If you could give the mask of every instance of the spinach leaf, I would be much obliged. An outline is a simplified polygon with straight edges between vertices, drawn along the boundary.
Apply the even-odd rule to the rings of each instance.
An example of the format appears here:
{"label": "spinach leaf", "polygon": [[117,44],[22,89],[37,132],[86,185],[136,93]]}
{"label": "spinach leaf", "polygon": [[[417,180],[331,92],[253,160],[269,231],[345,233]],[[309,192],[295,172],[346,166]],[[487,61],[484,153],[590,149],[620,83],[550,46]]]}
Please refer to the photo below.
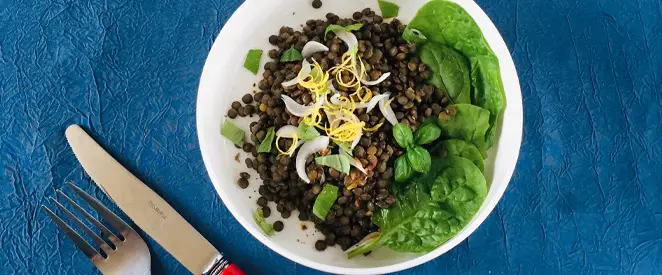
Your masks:
{"label": "spinach leaf", "polygon": [[394,174],[396,182],[403,182],[407,180],[413,175],[413,171],[406,158],[406,156],[401,156],[396,159],[395,164],[395,170]]}
{"label": "spinach leaf", "polygon": [[420,45],[426,42],[427,41],[427,37],[419,31],[419,30],[407,27],[404,31],[402,37],[403,39],[409,43]]}
{"label": "spinach leaf", "polygon": [[403,148],[407,148],[414,145],[414,141],[413,134],[410,128],[405,124],[401,123],[397,123],[397,124],[393,126],[393,135],[397,143]]}
{"label": "spinach leaf", "polygon": [[418,172],[425,173],[430,169],[431,161],[431,157],[428,151],[424,148],[419,146],[415,146],[408,149],[405,155],[409,164],[413,170]]}
{"label": "spinach leaf", "polygon": [[275,135],[275,129],[274,127],[270,127],[267,132],[266,136],[260,144],[258,148],[258,153],[267,153],[271,152],[272,143],[273,143]]}
{"label": "spinach leaf", "polygon": [[348,32],[361,30],[360,29],[363,27],[363,24],[357,23],[359,24],[354,24],[346,26],[342,26],[333,24],[330,25],[326,28],[324,36],[325,40],[327,39],[327,34],[332,31],[339,30],[343,30]]}
{"label": "spinach leaf", "polygon": [[259,70],[261,57],[263,52],[261,49],[250,49],[248,53],[243,66],[254,74],[257,75],[257,74]]}
{"label": "spinach leaf", "polygon": [[304,141],[309,141],[314,139],[320,136],[319,132],[316,130],[314,126],[311,126],[305,123],[300,123],[298,127],[298,137]]}
{"label": "spinach leaf", "polygon": [[486,144],[486,133],[490,127],[489,122],[490,116],[490,112],[486,109],[474,105],[466,104],[456,104],[450,106],[443,112],[439,116],[439,125],[442,131],[442,137],[449,139],[460,139],[473,143],[485,159],[489,146]]}
{"label": "spinach leaf", "polygon": [[439,143],[440,146],[441,156],[445,157],[447,156],[462,157],[467,159],[471,161],[482,171],[484,171],[484,164],[483,157],[477,148],[473,144],[463,140],[455,139],[451,139],[449,140],[445,140]]}
{"label": "spinach leaf", "polygon": [[455,3],[443,0],[429,2],[419,9],[417,14],[408,26],[419,30],[431,41],[448,46],[458,51],[468,58],[471,65],[471,83],[473,90],[472,103],[482,107],[490,111],[490,127],[486,133],[485,141],[488,146],[492,146],[495,135],[496,121],[501,112],[505,107],[505,94],[500,72],[498,60],[486,41],[480,29],[471,16],[461,7]]}
{"label": "spinach leaf", "polygon": [[243,130],[242,130],[238,127],[228,120],[225,120],[222,126],[221,131],[221,135],[227,138],[235,144],[235,145],[240,147],[244,145],[245,134]]}
{"label": "spinach leaf", "polygon": [[336,200],[338,196],[339,187],[329,184],[325,184],[322,191],[317,197],[314,203],[312,211],[314,215],[323,220],[325,219]]}
{"label": "spinach leaf", "polygon": [[378,0],[378,2],[382,15],[383,18],[393,18],[398,16],[399,11],[400,7],[397,4],[386,1],[380,0]]}
{"label": "spinach leaf", "polygon": [[282,53],[280,60],[282,62],[287,62],[300,61],[304,58],[301,52],[292,46],[287,50]]}
{"label": "spinach leaf", "polygon": [[433,74],[429,82],[448,96],[452,103],[471,103],[471,87],[469,61],[464,56],[451,48],[440,44],[432,43],[427,43],[422,48],[420,54],[421,61],[427,65],[432,70]]}
{"label": "spinach leaf", "polygon": [[273,225],[267,222],[264,217],[263,214],[262,208],[258,208],[254,213],[253,216],[254,220],[260,229],[268,236],[274,236],[274,232]]}
{"label": "spinach leaf", "polygon": [[468,223],[479,209],[487,194],[487,187],[485,178],[479,168],[470,160],[463,158],[450,156],[440,160],[441,164],[446,167],[437,177],[430,187],[430,193],[433,200],[438,202],[447,204],[453,212],[456,217],[464,223]]}
{"label": "spinach leaf", "polygon": [[441,133],[441,129],[435,124],[425,124],[417,130],[414,135],[416,144],[421,145],[429,144],[430,143],[436,140],[440,137]]}

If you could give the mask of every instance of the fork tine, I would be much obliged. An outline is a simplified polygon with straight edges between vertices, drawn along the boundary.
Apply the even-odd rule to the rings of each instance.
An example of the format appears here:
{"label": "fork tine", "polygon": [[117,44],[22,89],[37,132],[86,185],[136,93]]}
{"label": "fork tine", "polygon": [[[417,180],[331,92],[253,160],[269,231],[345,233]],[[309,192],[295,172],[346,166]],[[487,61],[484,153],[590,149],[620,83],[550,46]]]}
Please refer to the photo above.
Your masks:
{"label": "fork tine", "polygon": [[95,227],[102,231],[103,235],[114,243],[121,240],[105,226],[85,210],[78,204],[60,190],[56,190],[58,194],[66,199],[76,210],[84,215],[86,219],[95,225]]}
{"label": "fork tine", "polygon": [[66,183],[81,197],[88,203],[105,219],[110,223],[112,227],[119,231],[123,234],[127,232],[133,231],[133,229],[116,215],[108,209],[97,200],[89,195],[81,189],[70,182]]}
{"label": "fork tine", "polygon": [[[104,252],[108,253],[112,250],[108,244],[104,241],[95,233],[79,219],[72,213],[56,200],[51,196],[50,199],[56,206],[60,211],[64,212],[65,215],[76,224],[76,226],[83,230],[85,234],[91,237],[96,244],[104,250]],[[92,219],[95,221],[97,220]]]}
{"label": "fork tine", "polygon": [[76,232],[51,210],[47,206],[42,205],[42,207],[47,213],[50,218],[55,222],[59,229],[65,233],[74,243],[89,259],[94,260],[94,259],[103,258],[96,249],[95,249]]}

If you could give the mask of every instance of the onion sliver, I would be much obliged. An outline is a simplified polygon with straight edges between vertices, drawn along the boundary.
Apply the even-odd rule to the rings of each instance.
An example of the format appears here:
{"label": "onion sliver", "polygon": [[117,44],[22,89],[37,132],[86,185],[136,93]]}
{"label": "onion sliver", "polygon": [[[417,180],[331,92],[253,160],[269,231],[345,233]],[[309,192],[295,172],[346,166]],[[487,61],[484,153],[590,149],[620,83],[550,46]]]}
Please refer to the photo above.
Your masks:
{"label": "onion sliver", "polygon": [[286,81],[281,84],[285,88],[293,86],[298,84],[300,78],[301,79],[306,79],[310,74],[312,70],[311,65],[305,58],[302,63],[302,68],[298,74],[294,79]]}
{"label": "onion sliver", "polygon": [[362,129],[359,130],[359,135],[353,140],[351,144],[351,148],[352,150],[359,144],[360,138],[361,138],[363,134]]}
{"label": "onion sliver", "polygon": [[298,133],[298,127],[291,125],[287,125],[282,127],[276,132],[276,136],[283,138],[294,138]]}
{"label": "onion sliver", "polygon": [[306,43],[302,50],[302,55],[306,58],[310,57],[315,53],[320,52],[329,51],[329,48],[323,44],[315,41],[308,41],[310,42]]}
{"label": "onion sliver", "polygon": [[385,93],[373,97],[367,104],[365,104],[367,109],[366,112],[370,112],[382,99],[387,99],[390,97],[390,93]]}
{"label": "onion sliver", "polygon": [[350,165],[356,168],[365,174],[367,174],[366,170],[364,168],[360,162],[355,158],[351,158],[350,163]]}
{"label": "onion sliver", "polygon": [[310,183],[310,179],[309,179],[305,170],[306,159],[311,155],[321,150],[326,148],[329,144],[329,137],[325,136],[320,136],[316,138],[303,144],[298,153],[296,159],[296,169],[298,174],[301,179],[307,183]]}
{"label": "onion sliver", "polygon": [[328,84],[330,91],[334,93],[334,94],[338,94],[339,92],[335,87],[330,79],[328,82]]}
{"label": "onion sliver", "polygon": [[287,110],[293,115],[298,117],[302,117],[308,114],[310,110],[320,107],[317,105],[324,101],[322,100],[321,100],[313,105],[308,106],[302,105],[301,105],[288,96],[284,95],[280,95],[282,99],[285,104]]}
{"label": "onion sliver", "polygon": [[382,98],[379,102],[379,106],[380,110],[386,119],[393,125],[397,124],[398,122],[396,117],[395,114],[390,106],[386,104],[387,98]]}
{"label": "onion sliver", "polygon": [[350,51],[354,48],[359,46],[358,45],[358,41],[356,37],[353,33],[343,30],[333,30],[334,34],[345,43]]}
{"label": "onion sliver", "polygon": [[392,73],[388,72],[383,74],[382,73],[381,77],[374,81],[370,81],[365,78],[364,77],[361,81],[361,83],[367,86],[372,86],[377,85],[381,83],[387,79],[390,75]]}

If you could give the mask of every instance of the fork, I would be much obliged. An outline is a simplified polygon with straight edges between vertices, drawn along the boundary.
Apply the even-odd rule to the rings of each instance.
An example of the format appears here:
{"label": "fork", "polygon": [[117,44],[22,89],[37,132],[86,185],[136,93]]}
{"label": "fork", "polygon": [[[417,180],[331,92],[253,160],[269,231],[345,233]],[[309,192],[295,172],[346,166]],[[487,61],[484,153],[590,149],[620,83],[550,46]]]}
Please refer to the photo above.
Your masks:
{"label": "fork", "polygon": [[[84,239],[61,218],[53,211],[44,205],[42,207],[53,221],[93,263],[104,275],[113,274],[125,274],[150,275],[150,252],[144,240],[127,224],[98,201],[70,182],[67,185],[74,190],[76,194],[82,198],[100,214],[122,238],[117,236],[59,189],[57,193],[62,197],[98,229],[102,232],[102,236],[106,237],[107,241],[100,237],[60,203],[51,196],[50,199],[60,211],[89,237],[93,240],[97,247],[96,249]],[[100,253],[99,248],[104,253],[105,257]]]}

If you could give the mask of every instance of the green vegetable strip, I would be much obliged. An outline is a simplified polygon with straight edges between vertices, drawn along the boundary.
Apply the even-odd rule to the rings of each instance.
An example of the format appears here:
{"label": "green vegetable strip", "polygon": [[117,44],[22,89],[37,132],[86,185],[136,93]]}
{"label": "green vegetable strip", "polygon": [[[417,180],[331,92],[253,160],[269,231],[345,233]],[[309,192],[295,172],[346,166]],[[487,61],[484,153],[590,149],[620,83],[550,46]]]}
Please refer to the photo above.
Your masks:
{"label": "green vegetable strip", "polygon": [[259,208],[254,212],[253,217],[254,219],[259,228],[268,236],[274,236],[274,232],[273,225],[267,222],[264,217],[263,214],[262,208]]}
{"label": "green vegetable strip", "polygon": [[353,31],[357,31],[361,29],[363,25],[363,24],[358,23],[360,24],[355,24],[344,27],[339,25],[334,25],[334,24],[327,26],[324,37],[326,41],[327,35],[328,33],[332,31],[339,30],[344,30],[349,32]]}
{"label": "green vegetable strip", "polygon": [[239,128],[227,119],[223,124],[221,130],[221,135],[227,138],[231,141],[237,146],[241,146],[240,147],[244,145],[244,141],[245,135],[244,131]]}
{"label": "green vegetable strip", "polygon": [[346,154],[338,154],[336,155],[323,156],[315,158],[315,162],[319,165],[321,165],[333,168],[343,173],[348,174],[350,169],[350,164],[351,158]]}
{"label": "green vegetable strip", "polygon": [[387,1],[379,0],[378,3],[382,13],[382,17],[387,18],[393,18],[398,16],[399,11],[400,7],[397,4],[393,3]]}
{"label": "green vegetable strip", "polygon": [[280,59],[281,62],[287,62],[300,61],[304,59],[302,53],[295,48],[294,47],[290,47],[289,49],[284,52],[283,53]]}
{"label": "green vegetable strip", "polygon": [[316,130],[314,126],[310,126],[304,123],[300,123],[298,127],[298,136],[301,140],[305,141],[309,141],[314,139],[320,136],[319,132]]}
{"label": "green vegetable strip", "polygon": [[325,184],[323,189],[316,199],[313,208],[313,214],[324,221],[326,217],[337,198],[339,189],[338,187],[331,184]]}
{"label": "green vegetable strip", "polygon": [[417,44],[421,44],[427,41],[427,37],[420,32],[419,30],[407,27],[404,31],[402,36],[404,40],[410,43]]}
{"label": "green vegetable strip", "polygon": [[244,67],[250,71],[254,74],[257,75],[258,72],[260,67],[260,62],[263,51],[260,49],[250,49],[245,60]]}
{"label": "green vegetable strip", "polygon": [[259,146],[258,151],[258,153],[268,153],[271,151],[271,147],[274,140],[275,134],[275,129],[274,127],[270,127],[264,139]]}

